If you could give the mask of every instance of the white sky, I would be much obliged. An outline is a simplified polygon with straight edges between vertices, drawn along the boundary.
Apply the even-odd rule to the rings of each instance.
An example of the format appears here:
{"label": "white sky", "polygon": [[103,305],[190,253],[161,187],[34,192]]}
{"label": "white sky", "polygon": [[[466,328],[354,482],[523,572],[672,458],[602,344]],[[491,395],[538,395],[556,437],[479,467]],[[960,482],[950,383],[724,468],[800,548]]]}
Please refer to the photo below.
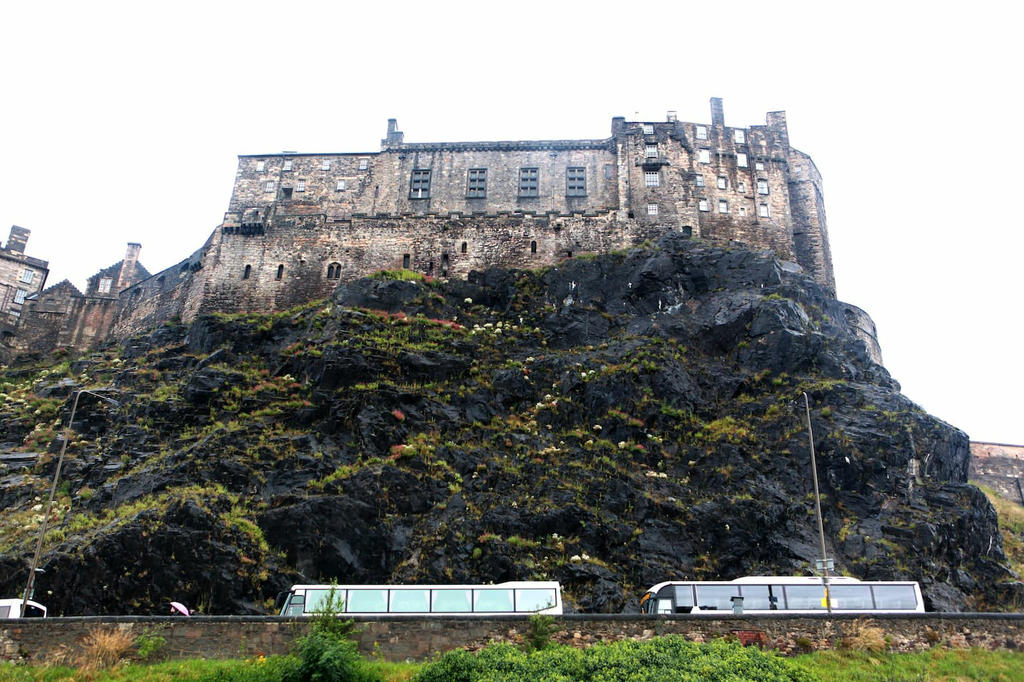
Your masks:
{"label": "white sky", "polygon": [[763,124],[765,111],[787,110],[792,145],[812,155],[823,176],[839,297],[868,311],[877,323],[886,365],[910,399],[979,440],[1024,444],[1018,400],[1024,375],[1018,341],[1022,335],[1017,267],[1024,242],[1019,198],[1024,184],[1024,145],[1016,127],[1021,113],[1020,17],[1011,2],[878,2],[558,2],[262,2],[47,2],[41,0],[0,5],[0,239],[14,223],[33,230],[26,253],[50,261],[50,286],[66,278],[82,288],[88,276],[122,258],[128,241],[142,242],[141,262],[154,273],[196,250],[220,221],[229,201],[238,153],[377,151],[389,117],[396,117],[409,142],[608,137],[612,116],[660,121],[672,109],[685,121],[710,122],[708,98],[723,97],[727,125]]}

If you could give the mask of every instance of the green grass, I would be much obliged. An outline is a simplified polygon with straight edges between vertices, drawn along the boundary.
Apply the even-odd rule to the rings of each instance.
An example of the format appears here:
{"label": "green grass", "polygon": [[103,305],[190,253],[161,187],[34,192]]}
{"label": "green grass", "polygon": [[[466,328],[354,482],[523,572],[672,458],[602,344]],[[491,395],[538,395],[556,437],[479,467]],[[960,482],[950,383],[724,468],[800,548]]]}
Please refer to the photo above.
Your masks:
{"label": "green grass", "polygon": [[994,490],[976,482],[971,482],[985,494],[997,513],[999,526],[1002,535],[1004,550],[1011,568],[1020,575],[1024,576],[1024,506],[999,496]]}
{"label": "green grass", "polygon": [[1010,682],[1024,679],[1024,653],[1011,651],[990,651],[979,649],[935,649],[914,653],[886,654],[870,654],[863,652],[826,651],[797,656],[791,659],[813,675],[825,682],[863,682],[881,680],[913,680],[946,681],[977,680]]}

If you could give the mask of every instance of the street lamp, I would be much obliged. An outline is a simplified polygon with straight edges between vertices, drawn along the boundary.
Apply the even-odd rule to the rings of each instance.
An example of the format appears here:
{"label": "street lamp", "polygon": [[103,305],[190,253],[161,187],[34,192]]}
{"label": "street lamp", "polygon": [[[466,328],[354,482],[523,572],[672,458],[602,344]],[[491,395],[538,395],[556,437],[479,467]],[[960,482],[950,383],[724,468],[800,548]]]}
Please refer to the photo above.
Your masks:
{"label": "street lamp", "polygon": [[829,575],[830,561],[827,557],[825,538],[821,509],[813,436],[809,406],[809,398],[804,391],[805,407],[810,445],[810,451],[815,501],[816,514],[820,541],[822,559],[817,564],[822,573],[825,596],[825,605],[829,614],[832,613],[829,589]]}
{"label": "street lamp", "polygon": [[63,436],[63,440],[56,468],[50,490],[47,504],[41,525],[24,595],[21,610],[22,615],[26,612],[27,603],[33,595],[35,578],[40,557],[44,538],[53,504],[60,475],[68,443],[71,437],[73,422],[79,400],[82,394],[88,394],[119,407],[121,404],[117,401],[98,392],[113,390],[105,387],[92,390],[81,389],[76,391],[70,415]]}

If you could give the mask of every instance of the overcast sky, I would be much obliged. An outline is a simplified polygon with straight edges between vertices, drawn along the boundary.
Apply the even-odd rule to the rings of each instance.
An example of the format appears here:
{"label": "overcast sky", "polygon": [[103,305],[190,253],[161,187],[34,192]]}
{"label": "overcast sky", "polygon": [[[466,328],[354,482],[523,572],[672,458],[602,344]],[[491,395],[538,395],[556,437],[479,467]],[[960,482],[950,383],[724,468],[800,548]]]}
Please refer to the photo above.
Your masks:
{"label": "overcast sky", "polygon": [[0,235],[14,223],[33,230],[26,253],[50,261],[50,286],[66,278],[81,288],[88,276],[122,258],[129,240],[142,243],[141,262],[154,273],[195,251],[221,220],[228,204],[239,153],[377,151],[389,117],[396,117],[407,142],[576,138],[606,138],[616,114],[631,120],[661,120],[672,109],[685,121],[710,122],[708,98],[723,97],[727,125],[763,125],[766,111],[786,110],[792,145],[810,154],[822,173],[839,297],[868,311],[877,323],[885,363],[908,397],[977,440],[1024,444],[1019,397],[1022,383],[1020,291],[1022,163],[1019,26],[1013,3],[955,3],[699,2],[425,2],[351,3],[182,1],[165,3],[95,1],[6,3],[0,11],[0,119]]}

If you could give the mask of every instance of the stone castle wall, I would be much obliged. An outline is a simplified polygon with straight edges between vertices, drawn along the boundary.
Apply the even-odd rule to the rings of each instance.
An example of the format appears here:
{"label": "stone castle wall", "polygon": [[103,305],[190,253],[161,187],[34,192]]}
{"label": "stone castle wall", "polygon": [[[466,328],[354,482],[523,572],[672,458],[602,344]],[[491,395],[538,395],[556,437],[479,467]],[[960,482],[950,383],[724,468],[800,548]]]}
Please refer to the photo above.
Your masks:
{"label": "stone castle wall", "polygon": [[1003,498],[1020,504],[1024,504],[1024,450],[1024,446],[979,442],[972,442],[970,446],[972,455],[969,476],[971,481],[980,483],[992,489]]}

